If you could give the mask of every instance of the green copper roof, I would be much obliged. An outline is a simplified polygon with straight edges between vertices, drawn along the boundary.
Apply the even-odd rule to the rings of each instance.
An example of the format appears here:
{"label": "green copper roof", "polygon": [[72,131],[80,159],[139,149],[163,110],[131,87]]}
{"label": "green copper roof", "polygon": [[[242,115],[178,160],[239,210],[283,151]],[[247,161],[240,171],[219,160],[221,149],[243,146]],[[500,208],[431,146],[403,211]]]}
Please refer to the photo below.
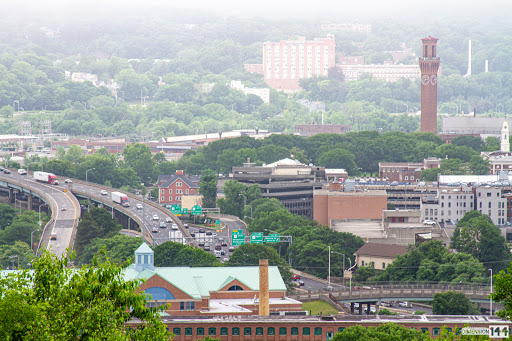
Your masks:
{"label": "green copper roof", "polygon": [[145,242],[143,243],[142,243],[140,247],[134,252],[136,253],[154,253],[154,252]]}
{"label": "green copper roof", "polygon": [[[209,293],[218,291],[229,283],[238,281],[255,291],[259,290],[259,266],[237,267],[164,267],[157,268],[153,271],[145,270],[139,273],[135,269],[133,265],[124,270],[125,280],[140,279],[148,279],[155,275],[159,276],[174,286],[196,299],[203,297],[209,297]],[[275,266],[269,266],[269,291],[285,291],[286,287],[277,267]]]}

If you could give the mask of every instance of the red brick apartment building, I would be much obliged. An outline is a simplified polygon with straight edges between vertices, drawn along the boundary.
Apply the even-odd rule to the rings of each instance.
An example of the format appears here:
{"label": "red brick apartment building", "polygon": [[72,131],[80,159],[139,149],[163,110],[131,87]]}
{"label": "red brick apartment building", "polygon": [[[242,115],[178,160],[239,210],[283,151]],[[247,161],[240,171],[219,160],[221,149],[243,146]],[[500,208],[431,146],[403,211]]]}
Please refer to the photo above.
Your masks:
{"label": "red brick apartment building", "polygon": [[299,80],[303,78],[309,78],[315,76],[328,76],[328,69],[335,66],[335,40],[333,35],[328,35],[327,38],[317,38],[313,40],[308,40],[304,37],[300,37],[296,40],[283,40],[279,42],[265,42],[263,45],[263,69],[265,82],[272,88],[280,91],[289,92],[300,91]]}
{"label": "red brick apartment building", "polygon": [[183,170],[177,170],[175,175],[159,175],[157,183],[159,190],[159,204],[181,204],[183,195],[197,194],[199,186],[199,177],[194,176],[190,176],[183,174]]}
{"label": "red brick apartment building", "polygon": [[440,158],[427,158],[421,163],[379,163],[379,177],[382,179],[387,179],[388,181],[407,182],[418,182],[420,179],[421,171],[425,169],[440,168]]}

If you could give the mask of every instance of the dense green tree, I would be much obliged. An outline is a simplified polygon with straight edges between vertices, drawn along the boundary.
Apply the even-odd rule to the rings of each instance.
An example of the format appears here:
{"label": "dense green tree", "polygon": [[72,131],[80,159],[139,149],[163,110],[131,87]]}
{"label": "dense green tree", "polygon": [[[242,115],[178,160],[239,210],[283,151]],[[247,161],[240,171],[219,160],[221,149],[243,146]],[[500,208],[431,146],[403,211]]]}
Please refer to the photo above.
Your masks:
{"label": "dense green tree", "polygon": [[438,179],[438,175],[443,173],[443,169],[439,168],[432,168],[430,169],[425,169],[421,171],[421,175],[420,176],[421,180],[426,181],[437,181]]}
{"label": "dense green tree", "polygon": [[207,252],[200,248],[190,247],[192,246],[188,246],[181,250],[176,256],[173,266],[190,266],[203,267],[220,266],[222,265],[218,259],[211,253]]}
{"label": "dense green tree", "polygon": [[262,244],[244,244],[235,249],[229,260],[225,265],[230,266],[259,266],[259,259],[267,259],[270,266],[277,266],[285,283],[289,285],[292,279],[292,274],[289,265],[285,260],[281,259],[275,249],[269,246]]}
{"label": "dense green tree", "polygon": [[431,338],[426,334],[416,330],[417,329],[411,329],[401,325],[393,323],[386,323],[388,324],[383,324],[377,327],[366,327],[358,325],[347,328],[342,331],[335,334],[333,340],[338,341],[372,340],[403,341],[427,341]]}
{"label": "dense green tree", "polygon": [[207,169],[202,172],[199,184],[199,192],[203,197],[202,206],[206,208],[216,208],[217,192],[217,184],[218,180],[217,176],[213,170]]}
{"label": "dense green tree", "polygon": [[30,248],[29,244],[25,243],[21,241],[17,241],[12,244],[8,245],[0,245],[0,264],[1,268],[5,269],[10,268],[10,269],[17,268],[19,264],[19,269],[30,269],[35,258],[34,251]]}
{"label": "dense green tree", "polygon": [[357,175],[359,172],[358,168],[355,162],[355,158],[353,154],[346,150],[341,148],[337,148],[326,152],[321,155],[318,160],[318,165],[323,166],[327,168],[342,168],[346,170],[350,176]]}
{"label": "dense green tree", "polygon": [[448,291],[443,293],[437,293],[434,295],[432,309],[433,314],[438,315],[478,315],[482,313],[475,303],[474,305],[471,301],[465,294],[461,292]]}
{"label": "dense green tree", "polygon": [[90,213],[86,212],[82,216],[77,228],[76,240],[74,246],[75,251],[80,258],[85,247],[91,243],[94,238],[101,238],[103,235],[103,230],[95,221]]}
{"label": "dense green tree", "polygon": [[460,230],[452,237],[455,247],[458,252],[462,252],[470,254],[483,263],[496,270],[504,268],[506,262],[510,261],[510,252],[507,244],[498,227],[494,225],[488,216],[482,215],[479,211],[477,215],[474,211],[466,213],[466,215],[471,213],[472,218],[465,220],[461,220],[457,225],[456,229]]}
{"label": "dense green tree", "polygon": [[124,159],[127,165],[129,165],[137,174],[142,180],[150,179],[154,179],[153,169],[155,162],[152,156],[150,148],[146,144],[136,143],[127,146],[124,148],[123,153]]}
{"label": "dense green tree", "polygon": [[5,229],[8,225],[10,225],[16,216],[16,212],[15,208],[10,205],[6,204],[0,204],[0,227],[1,229]]}
{"label": "dense green tree", "polygon": [[244,195],[246,191],[246,186],[239,182],[235,180],[229,180],[224,184],[223,190],[225,197],[217,200],[218,206],[223,214],[228,214],[237,216],[241,218],[243,217],[244,201]]}
{"label": "dense green tree", "polygon": [[154,265],[158,267],[165,267],[176,266],[175,262],[178,254],[181,250],[187,247],[185,244],[169,241],[157,245],[153,247],[154,253]]}
{"label": "dense green tree", "polygon": [[[0,278],[0,315],[4,317],[0,322],[0,333],[6,341],[19,339],[28,340],[66,340],[89,339],[136,340],[168,340],[170,336],[157,313],[166,307],[147,308],[148,298],[138,291],[141,282],[137,280],[125,280],[123,273],[124,265],[118,265],[107,262],[94,262],[94,266],[84,266],[80,268],[69,268],[68,257],[58,259],[48,252],[33,263],[33,272],[24,271],[9,274]],[[133,319],[140,320],[144,328],[126,328],[125,323]]]}
{"label": "dense green tree", "polygon": [[[88,244],[84,248],[81,256],[79,260],[79,264],[93,264],[94,258],[99,259],[108,259],[111,263],[118,264],[122,264],[133,258],[135,250],[140,246],[142,242],[141,238],[130,237],[122,234],[118,234],[107,238],[95,238]],[[103,249],[105,253],[102,252]]]}
{"label": "dense green tree", "polygon": [[477,155],[473,155],[470,160],[469,165],[470,170],[473,175],[485,175],[489,174],[490,170],[489,165],[489,161]]}

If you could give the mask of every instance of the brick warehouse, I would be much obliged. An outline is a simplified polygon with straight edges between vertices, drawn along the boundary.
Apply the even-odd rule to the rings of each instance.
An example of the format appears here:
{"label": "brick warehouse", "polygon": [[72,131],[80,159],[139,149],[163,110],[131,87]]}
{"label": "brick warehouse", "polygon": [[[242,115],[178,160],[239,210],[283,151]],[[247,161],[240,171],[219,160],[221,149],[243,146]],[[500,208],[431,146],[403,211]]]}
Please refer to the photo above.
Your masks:
{"label": "brick warehouse", "polygon": [[[154,251],[144,242],[135,252],[135,263],[124,270],[125,280],[142,279],[146,280],[139,289],[152,297],[151,305],[171,304],[165,312],[171,316],[181,315],[252,315],[258,313],[259,303],[259,266],[231,267],[154,267]],[[302,311],[302,303],[286,297],[286,286],[276,266],[270,266],[268,268],[269,298],[270,312],[289,311]]]}

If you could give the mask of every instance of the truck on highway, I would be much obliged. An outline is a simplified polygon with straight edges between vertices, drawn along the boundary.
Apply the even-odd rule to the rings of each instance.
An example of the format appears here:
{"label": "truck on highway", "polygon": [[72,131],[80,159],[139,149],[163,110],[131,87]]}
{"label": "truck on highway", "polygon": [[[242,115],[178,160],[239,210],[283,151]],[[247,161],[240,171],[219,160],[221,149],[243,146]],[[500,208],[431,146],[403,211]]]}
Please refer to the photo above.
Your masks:
{"label": "truck on highway", "polygon": [[125,207],[126,207],[130,206],[127,195],[123,193],[119,192],[111,192],[111,197],[113,202],[117,203]]}
{"label": "truck on highway", "polygon": [[51,184],[56,185],[60,184],[57,178],[55,174],[50,173],[38,171],[37,171],[35,172],[34,173],[34,178],[35,180]]}

